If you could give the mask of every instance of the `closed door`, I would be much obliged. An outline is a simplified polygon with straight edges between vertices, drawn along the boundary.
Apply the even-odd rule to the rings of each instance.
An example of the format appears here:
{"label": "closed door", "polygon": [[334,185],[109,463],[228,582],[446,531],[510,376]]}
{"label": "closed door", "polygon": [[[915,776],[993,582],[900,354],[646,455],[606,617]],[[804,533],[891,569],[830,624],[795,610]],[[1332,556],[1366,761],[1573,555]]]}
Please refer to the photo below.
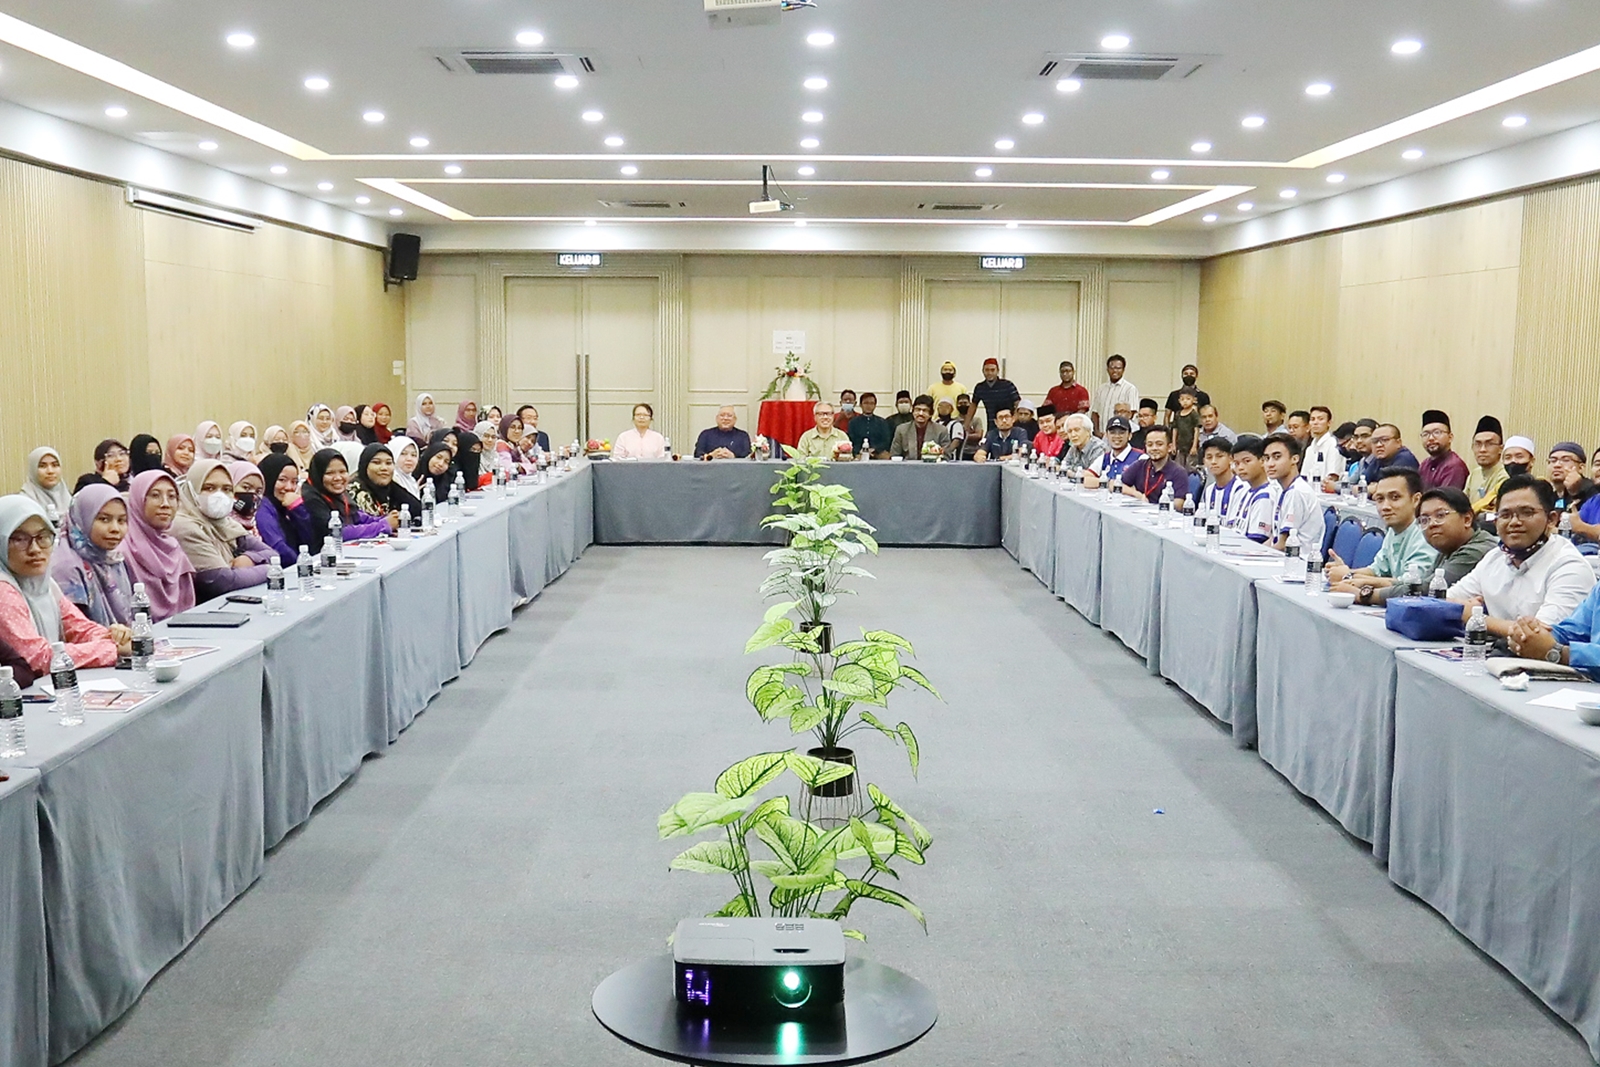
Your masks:
{"label": "closed door", "polygon": [[1002,374],[1014,382],[1024,397],[1037,401],[1059,378],[1057,367],[1062,360],[1077,360],[1079,289],[1077,282],[1034,282],[1012,280],[930,283],[928,290],[929,334],[927,380],[937,381],[939,368],[946,359],[957,365],[957,379],[970,388],[982,379],[982,363],[991,357],[1001,362]]}

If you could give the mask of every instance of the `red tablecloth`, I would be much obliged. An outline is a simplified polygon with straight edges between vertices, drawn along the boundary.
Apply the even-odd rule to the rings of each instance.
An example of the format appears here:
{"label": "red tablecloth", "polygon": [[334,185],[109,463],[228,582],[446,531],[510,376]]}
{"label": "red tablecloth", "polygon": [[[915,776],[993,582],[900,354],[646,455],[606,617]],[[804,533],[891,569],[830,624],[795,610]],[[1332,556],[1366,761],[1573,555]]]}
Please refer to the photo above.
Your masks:
{"label": "red tablecloth", "polygon": [[797,446],[801,434],[815,426],[813,410],[817,401],[808,399],[796,401],[780,400],[763,400],[760,405],[758,420],[758,434],[789,447]]}

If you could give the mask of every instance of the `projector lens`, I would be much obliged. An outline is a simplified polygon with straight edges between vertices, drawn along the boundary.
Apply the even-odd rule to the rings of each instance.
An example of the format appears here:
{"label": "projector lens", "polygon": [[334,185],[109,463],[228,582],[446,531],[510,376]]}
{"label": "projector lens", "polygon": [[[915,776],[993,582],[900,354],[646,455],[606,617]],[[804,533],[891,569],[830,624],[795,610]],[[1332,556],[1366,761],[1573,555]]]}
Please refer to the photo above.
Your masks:
{"label": "projector lens", "polygon": [[775,998],[779,1004],[786,1008],[794,1009],[802,1006],[808,1001],[811,994],[810,985],[798,971],[788,970],[781,975],[778,989],[775,993]]}

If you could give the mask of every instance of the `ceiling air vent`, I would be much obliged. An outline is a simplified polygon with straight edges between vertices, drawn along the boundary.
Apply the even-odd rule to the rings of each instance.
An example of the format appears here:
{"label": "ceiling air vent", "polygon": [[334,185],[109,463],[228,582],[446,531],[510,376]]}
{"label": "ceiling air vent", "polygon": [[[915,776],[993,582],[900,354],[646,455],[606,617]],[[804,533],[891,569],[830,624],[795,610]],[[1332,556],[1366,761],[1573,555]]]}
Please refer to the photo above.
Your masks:
{"label": "ceiling air vent", "polygon": [[453,73],[483,75],[529,75],[542,76],[595,74],[596,68],[591,58],[577,54],[518,50],[461,49],[434,52],[433,57],[442,67]]}
{"label": "ceiling air vent", "polygon": [[603,206],[614,209],[636,209],[669,210],[685,208],[687,202],[673,202],[662,200],[602,200],[598,202]]}
{"label": "ceiling air vent", "polygon": [[927,202],[917,205],[918,210],[945,213],[972,213],[998,210],[999,204]]}
{"label": "ceiling air vent", "polygon": [[1052,53],[1045,56],[1036,76],[1042,79],[1076,79],[1082,81],[1176,81],[1188,78],[1216,56],[1192,54],[1065,53]]}

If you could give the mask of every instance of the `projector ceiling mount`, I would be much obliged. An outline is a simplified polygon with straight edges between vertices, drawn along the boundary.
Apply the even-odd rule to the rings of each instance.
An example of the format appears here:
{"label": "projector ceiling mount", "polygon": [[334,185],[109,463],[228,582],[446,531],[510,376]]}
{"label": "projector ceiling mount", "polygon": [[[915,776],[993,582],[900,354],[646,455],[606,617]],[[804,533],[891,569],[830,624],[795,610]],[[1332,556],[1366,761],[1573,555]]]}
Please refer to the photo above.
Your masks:
{"label": "projector ceiling mount", "polygon": [[733,28],[772,25],[778,24],[781,15],[786,12],[817,7],[816,0],[704,0],[704,9],[713,28]]}

